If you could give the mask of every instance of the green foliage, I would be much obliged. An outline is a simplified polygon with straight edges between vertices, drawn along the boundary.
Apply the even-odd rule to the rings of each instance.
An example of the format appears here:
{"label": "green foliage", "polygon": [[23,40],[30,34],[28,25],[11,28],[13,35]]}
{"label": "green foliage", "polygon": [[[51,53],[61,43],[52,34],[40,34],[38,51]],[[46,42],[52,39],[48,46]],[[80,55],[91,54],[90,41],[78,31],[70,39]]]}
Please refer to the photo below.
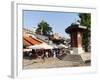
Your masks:
{"label": "green foliage", "polygon": [[38,25],[38,28],[36,29],[36,33],[38,33],[42,35],[49,36],[52,32],[52,27],[50,27],[50,26],[47,22],[42,20]]}
{"label": "green foliage", "polygon": [[91,24],[91,15],[88,13],[80,13],[79,16],[81,19],[81,23],[83,26],[87,26],[87,28],[88,28],[92,27],[90,26]]}
{"label": "green foliage", "polygon": [[91,14],[87,13],[80,13],[79,16],[81,20],[80,24],[87,27],[87,31],[86,29],[83,33],[83,45],[85,49],[85,51],[88,51],[88,48],[90,44],[91,30]]}

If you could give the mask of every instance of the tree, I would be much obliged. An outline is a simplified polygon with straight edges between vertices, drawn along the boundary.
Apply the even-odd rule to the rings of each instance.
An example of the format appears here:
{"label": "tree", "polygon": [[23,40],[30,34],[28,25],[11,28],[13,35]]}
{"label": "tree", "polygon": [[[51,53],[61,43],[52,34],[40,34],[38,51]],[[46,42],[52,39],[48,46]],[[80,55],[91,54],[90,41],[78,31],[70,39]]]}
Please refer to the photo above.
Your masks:
{"label": "tree", "polygon": [[91,30],[91,14],[87,13],[81,13],[79,14],[80,20],[81,18],[80,24],[87,27],[87,28],[83,33],[83,44],[86,52],[87,50],[88,52],[88,48],[90,44]]}
{"label": "tree", "polygon": [[52,31],[52,27],[50,27],[50,26],[47,22],[42,20],[38,25],[38,28],[36,29],[36,33],[38,33],[42,35],[48,36],[52,34],[50,33],[54,32]]}

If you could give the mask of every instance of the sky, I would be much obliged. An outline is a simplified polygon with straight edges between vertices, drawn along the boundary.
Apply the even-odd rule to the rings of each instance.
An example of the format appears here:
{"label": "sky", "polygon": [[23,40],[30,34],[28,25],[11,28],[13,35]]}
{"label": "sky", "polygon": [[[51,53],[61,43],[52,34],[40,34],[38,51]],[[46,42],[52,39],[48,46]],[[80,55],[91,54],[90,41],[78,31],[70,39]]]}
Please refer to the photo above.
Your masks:
{"label": "sky", "polygon": [[24,10],[23,13],[23,27],[25,28],[32,29],[33,27],[37,27],[38,23],[39,23],[43,20],[47,22],[50,26],[51,27],[52,27],[54,33],[58,33],[63,37],[67,38],[69,36],[67,35],[69,34],[65,33],[65,29],[69,26],[74,22],[76,22],[79,18],[78,13],[63,12],[58,12],[44,11],[36,11],[32,10],[34,11],[30,10]]}

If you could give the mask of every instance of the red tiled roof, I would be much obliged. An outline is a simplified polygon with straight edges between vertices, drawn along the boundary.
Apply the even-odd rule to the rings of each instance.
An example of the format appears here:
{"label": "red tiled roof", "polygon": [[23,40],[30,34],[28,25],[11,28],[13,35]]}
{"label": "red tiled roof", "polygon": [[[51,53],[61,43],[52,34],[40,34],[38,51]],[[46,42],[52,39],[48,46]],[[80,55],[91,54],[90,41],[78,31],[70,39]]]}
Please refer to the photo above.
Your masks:
{"label": "red tiled roof", "polygon": [[23,39],[24,45],[31,46],[29,45],[41,44],[42,42],[36,39],[31,37],[32,36],[24,36]]}
{"label": "red tiled roof", "polygon": [[31,43],[30,43],[24,39],[23,40],[23,45],[27,46],[31,46]]}

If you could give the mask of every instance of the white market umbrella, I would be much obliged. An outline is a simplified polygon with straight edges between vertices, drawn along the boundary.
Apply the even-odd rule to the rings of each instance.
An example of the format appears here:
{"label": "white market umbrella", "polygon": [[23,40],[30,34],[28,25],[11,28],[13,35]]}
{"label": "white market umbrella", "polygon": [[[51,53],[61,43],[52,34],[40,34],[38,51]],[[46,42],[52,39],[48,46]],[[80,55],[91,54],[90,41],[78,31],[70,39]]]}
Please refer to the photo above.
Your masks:
{"label": "white market umbrella", "polygon": [[54,48],[58,48],[58,46],[54,44],[50,45]]}
{"label": "white market umbrella", "polygon": [[42,44],[30,46],[27,48],[36,49],[53,49],[53,47],[45,43],[42,43]]}
{"label": "white market umbrella", "polygon": [[39,45],[45,49],[52,49],[54,48],[50,45],[43,43],[44,44]]}
{"label": "white market umbrella", "polygon": [[62,44],[58,45],[59,48],[68,48],[68,47]]}
{"label": "white market umbrella", "polygon": [[32,49],[39,49],[43,48],[38,45],[32,45],[34,46],[30,46],[27,48]]}
{"label": "white market umbrella", "polygon": [[23,52],[27,52],[32,51],[32,49],[23,49]]}

